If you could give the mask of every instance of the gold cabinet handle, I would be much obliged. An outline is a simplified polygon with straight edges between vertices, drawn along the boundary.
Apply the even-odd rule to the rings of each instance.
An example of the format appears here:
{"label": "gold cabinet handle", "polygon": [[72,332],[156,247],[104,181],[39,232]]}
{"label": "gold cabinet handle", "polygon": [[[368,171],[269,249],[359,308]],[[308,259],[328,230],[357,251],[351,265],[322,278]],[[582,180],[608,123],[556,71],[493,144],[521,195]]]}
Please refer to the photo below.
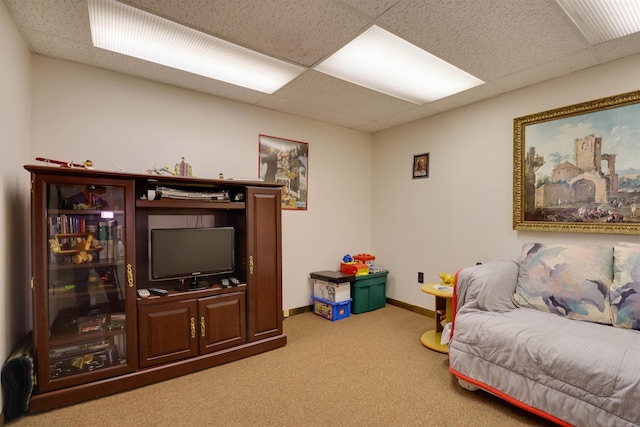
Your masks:
{"label": "gold cabinet handle", "polygon": [[130,287],[134,287],[133,270],[131,264],[127,264],[126,268],[127,272],[127,278],[128,286]]}
{"label": "gold cabinet handle", "polygon": [[191,332],[191,337],[193,340],[196,336],[196,327],[195,318],[193,317],[192,316],[190,320]]}
{"label": "gold cabinet handle", "polygon": [[202,337],[205,337],[205,320],[204,316],[201,316],[200,322],[201,334]]}
{"label": "gold cabinet handle", "polygon": [[250,256],[249,259],[249,274],[252,275],[253,275],[254,271],[254,263],[253,256]]}

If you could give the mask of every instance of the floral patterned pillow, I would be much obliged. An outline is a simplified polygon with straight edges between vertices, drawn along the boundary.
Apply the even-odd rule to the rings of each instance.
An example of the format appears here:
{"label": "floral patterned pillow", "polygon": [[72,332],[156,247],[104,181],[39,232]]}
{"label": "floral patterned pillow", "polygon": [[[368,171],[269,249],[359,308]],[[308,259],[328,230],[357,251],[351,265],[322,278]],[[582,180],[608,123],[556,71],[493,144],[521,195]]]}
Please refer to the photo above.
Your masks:
{"label": "floral patterned pillow", "polygon": [[614,326],[626,328],[631,328],[640,330],[640,244],[624,243],[618,243],[614,245],[613,282],[610,293],[612,320]]}
{"label": "floral patterned pillow", "polygon": [[526,243],[522,248],[518,281],[513,300],[517,306],[531,308],[552,313],[572,319],[608,324],[612,323],[609,296],[613,275],[613,247],[598,245],[573,245]]}

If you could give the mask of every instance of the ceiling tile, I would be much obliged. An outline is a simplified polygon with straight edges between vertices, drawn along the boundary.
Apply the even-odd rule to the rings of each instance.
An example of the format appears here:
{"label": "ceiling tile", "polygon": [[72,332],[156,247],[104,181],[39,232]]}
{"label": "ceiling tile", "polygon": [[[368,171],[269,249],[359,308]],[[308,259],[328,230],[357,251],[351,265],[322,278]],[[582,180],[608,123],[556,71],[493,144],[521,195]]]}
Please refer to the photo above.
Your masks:
{"label": "ceiling tile", "polygon": [[444,111],[456,108],[496,96],[504,92],[505,91],[491,83],[487,83],[449,97],[435,101],[427,105],[431,108],[441,111]]}
{"label": "ceiling tile", "polygon": [[402,2],[398,0],[341,0],[340,2],[361,12],[371,18],[377,18],[381,15],[397,4]]}
{"label": "ceiling tile", "polygon": [[278,95],[268,97],[258,103],[258,106],[275,110],[302,117],[313,119],[346,127],[354,128],[370,122],[368,120],[358,117],[321,108],[306,102],[300,102],[293,100],[279,97]]}
{"label": "ceiling tile", "polygon": [[429,103],[428,105],[418,106],[413,109],[399,113],[388,116],[377,120],[377,123],[384,124],[390,126],[395,126],[403,124],[412,121],[431,116],[437,114],[442,111],[432,108]]}
{"label": "ceiling tile", "polygon": [[636,53],[640,51],[640,33],[636,33],[622,38],[596,45],[595,48],[598,53],[603,60],[605,62],[621,58]]}
{"label": "ceiling tile", "polygon": [[494,80],[494,84],[502,88],[506,91],[510,91],[567,74],[596,65],[599,63],[591,49],[587,50],[583,50],[574,54],[543,64]]}
{"label": "ceiling tile", "polygon": [[309,70],[275,93],[280,97],[302,102],[322,108],[370,120],[374,120],[414,108],[415,104],[392,97],[369,89],[358,86],[313,70]]}
{"label": "ceiling tile", "polygon": [[133,3],[158,12],[163,15],[175,17],[180,22],[186,22],[197,28],[209,33],[273,56],[309,67],[334,52],[357,35],[368,25],[369,21],[359,14],[348,8],[329,1],[305,0],[273,0],[251,1],[226,0],[189,2],[174,0],[134,0]]}
{"label": "ceiling tile", "polygon": [[501,77],[585,49],[585,43],[549,1],[511,0],[474,0],[425,1],[415,0],[403,2],[401,7],[395,7],[379,18],[379,22],[389,30],[433,54],[486,81]]}
{"label": "ceiling tile", "polygon": [[77,42],[70,39],[33,30],[28,30],[29,43],[34,52],[40,54],[50,57],[88,64],[92,64],[94,53],[92,46],[82,42]]}
{"label": "ceiling tile", "polygon": [[385,129],[389,128],[389,126],[385,124],[383,124],[379,122],[367,122],[367,123],[359,126],[353,127],[353,129],[369,133],[373,133],[381,131]]}
{"label": "ceiling tile", "polygon": [[40,33],[50,34],[76,42],[91,44],[91,35],[88,21],[88,8],[86,0],[64,1],[10,0],[4,0],[17,25],[23,29],[36,30]]}

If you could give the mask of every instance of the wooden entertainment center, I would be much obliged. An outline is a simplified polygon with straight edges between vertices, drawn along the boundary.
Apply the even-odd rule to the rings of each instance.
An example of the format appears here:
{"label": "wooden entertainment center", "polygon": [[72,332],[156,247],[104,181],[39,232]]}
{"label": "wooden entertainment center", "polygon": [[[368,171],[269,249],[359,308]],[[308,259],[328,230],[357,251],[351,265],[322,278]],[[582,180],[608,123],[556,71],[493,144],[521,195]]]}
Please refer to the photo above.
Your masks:
{"label": "wooden entertainment center", "polygon": [[[163,175],[118,173],[88,169],[25,165],[31,174],[33,343],[38,388],[30,399],[30,411],[34,413],[131,389],[232,361],[284,346],[287,340],[283,332],[281,242],[281,185],[261,181],[219,180]],[[151,228],[173,228],[177,223],[181,227],[233,227],[235,271],[206,277],[209,286],[196,290],[182,290],[181,280],[151,280]],[[144,288],[161,288],[169,293],[141,298],[136,290]],[[186,197],[162,196],[175,190]],[[232,279],[234,283],[226,287],[226,279]]]}

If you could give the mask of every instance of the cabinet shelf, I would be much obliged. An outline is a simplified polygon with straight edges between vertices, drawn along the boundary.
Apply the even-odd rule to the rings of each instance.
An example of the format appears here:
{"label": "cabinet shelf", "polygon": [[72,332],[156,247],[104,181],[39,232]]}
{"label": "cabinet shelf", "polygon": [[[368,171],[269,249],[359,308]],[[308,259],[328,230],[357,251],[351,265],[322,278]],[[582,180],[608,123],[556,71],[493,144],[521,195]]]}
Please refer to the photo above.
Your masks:
{"label": "cabinet shelf", "polygon": [[48,209],[48,216],[59,215],[90,216],[102,216],[106,212],[113,213],[113,215],[123,215],[124,211],[120,209],[105,209]]}
{"label": "cabinet shelf", "polygon": [[81,269],[108,267],[120,266],[124,265],[124,261],[92,261],[94,262],[76,264],[72,263],[64,264],[49,264],[47,268],[51,271],[58,270]]}
{"label": "cabinet shelf", "polygon": [[49,300],[72,298],[75,298],[85,296],[89,296],[114,294],[118,294],[119,292],[117,285],[109,283],[107,284],[90,285],[87,290],[78,292],[74,287],[68,287],[64,285],[49,287]]}
{"label": "cabinet shelf", "polygon": [[49,340],[50,349],[54,349],[68,346],[94,342],[96,341],[108,339],[115,336],[124,334],[126,330],[123,329],[119,330],[105,330],[85,333],[71,332],[56,334],[52,334]]}
{"label": "cabinet shelf", "polygon": [[218,283],[208,288],[199,290],[187,291],[172,290],[171,288],[168,288],[169,294],[165,296],[160,296],[152,295],[147,298],[138,298],[137,303],[138,307],[163,303],[169,301],[181,301],[206,297],[211,296],[222,295],[228,293],[241,292],[245,292],[247,287],[246,283],[242,283],[234,287],[222,288]]}
{"label": "cabinet shelf", "polygon": [[167,208],[183,208],[206,209],[226,209],[241,210],[245,209],[245,202],[218,201],[214,200],[210,201],[186,200],[182,199],[162,199],[160,200],[136,200],[136,208],[156,209]]}
{"label": "cabinet shelf", "polygon": [[[109,327],[117,323],[112,323],[111,317],[106,315],[99,315],[80,317],[68,310],[63,310],[58,315],[50,328],[49,345],[50,350],[54,350],[71,346],[76,346],[111,339],[116,336],[125,334],[124,323],[118,323],[119,327]],[[86,329],[82,333],[81,329]]]}

